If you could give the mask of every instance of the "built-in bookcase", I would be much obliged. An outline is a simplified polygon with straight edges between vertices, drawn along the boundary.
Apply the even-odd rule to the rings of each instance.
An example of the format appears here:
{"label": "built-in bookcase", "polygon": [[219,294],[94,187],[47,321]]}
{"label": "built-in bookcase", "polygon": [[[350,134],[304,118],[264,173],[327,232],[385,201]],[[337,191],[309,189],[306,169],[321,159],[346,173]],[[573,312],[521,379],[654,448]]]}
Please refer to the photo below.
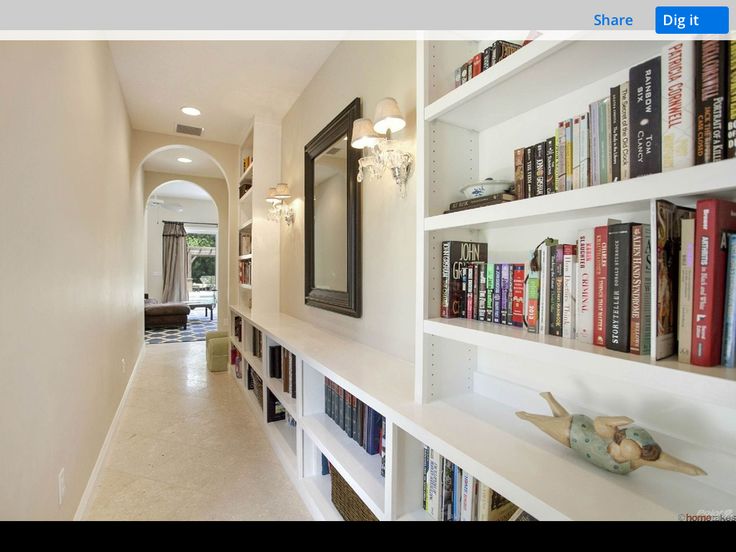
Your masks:
{"label": "built-in bookcase", "polygon": [[[676,357],[655,361],[656,285],[652,285],[652,356],[621,353],[559,337],[529,333],[525,329],[472,320],[440,318],[442,241],[462,240],[488,243],[488,263],[524,263],[528,274],[530,254],[546,236],[563,243],[575,243],[579,230],[604,225],[611,219],[655,225],[656,200],[663,199],[691,208],[702,197],[736,198],[735,159],[612,183],[443,215],[451,202],[461,199],[460,186],[489,177],[514,181],[514,150],[540,142],[553,135],[558,122],[587,110],[590,103],[608,95],[610,88],[628,80],[628,68],[660,54],[665,41],[595,41],[561,42],[536,40],[459,88],[454,88],[454,70],[484,46],[477,42],[424,42],[418,48],[420,141],[418,242],[422,290],[418,295],[416,401],[442,411],[465,430],[466,439],[453,439],[459,451],[470,454],[458,461],[479,461],[477,476],[540,519],[584,519],[643,518],[734,503],[736,488],[725,467],[736,455],[734,425],[722,421],[736,417],[736,372],[723,368],[704,368],[676,362]],[[625,414],[654,431],[666,451],[708,468],[705,479],[645,470],[624,478],[589,470],[574,455],[513,415],[517,409],[545,413],[546,404],[536,393],[551,390],[569,410],[591,414]],[[579,488],[583,476],[594,501],[589,502],[561,488]],[[557,480],[562,487],[554,492],[549,479]],[[652,251],[656,251],[656,237],[652,231]]]}

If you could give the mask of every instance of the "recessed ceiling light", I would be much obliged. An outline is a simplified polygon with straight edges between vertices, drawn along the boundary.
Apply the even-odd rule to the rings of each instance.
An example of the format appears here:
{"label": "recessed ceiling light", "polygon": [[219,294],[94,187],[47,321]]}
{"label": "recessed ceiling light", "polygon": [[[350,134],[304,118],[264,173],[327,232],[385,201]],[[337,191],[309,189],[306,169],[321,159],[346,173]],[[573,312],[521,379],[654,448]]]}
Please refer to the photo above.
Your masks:
{"label": "recessed ceiling light", "polygon": [[177,161],[181,163],[190,163],[193,161],[189,158],[184,157],[181,157],[177,158]]}
{"label": "recessed ceiling light", "polygon": [[194,107],[189,106],[185,106],[181,108],[181,110],[184,114],[191,116],[198,116],[201,114],[200,110]]}

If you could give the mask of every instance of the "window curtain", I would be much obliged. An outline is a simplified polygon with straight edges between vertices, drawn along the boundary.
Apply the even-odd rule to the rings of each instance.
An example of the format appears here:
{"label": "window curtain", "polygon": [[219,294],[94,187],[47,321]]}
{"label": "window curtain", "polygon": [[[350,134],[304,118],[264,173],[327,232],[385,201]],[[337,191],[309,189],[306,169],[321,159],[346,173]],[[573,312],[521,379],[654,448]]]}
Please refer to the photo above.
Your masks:
{"label": "window curtain", "polygon": [[188,246],[186,240],[186,233],[183,222],[164,222],[163,235],[163,287],[162,302],[188,302],[187,282],[189,265],[188,264]]}

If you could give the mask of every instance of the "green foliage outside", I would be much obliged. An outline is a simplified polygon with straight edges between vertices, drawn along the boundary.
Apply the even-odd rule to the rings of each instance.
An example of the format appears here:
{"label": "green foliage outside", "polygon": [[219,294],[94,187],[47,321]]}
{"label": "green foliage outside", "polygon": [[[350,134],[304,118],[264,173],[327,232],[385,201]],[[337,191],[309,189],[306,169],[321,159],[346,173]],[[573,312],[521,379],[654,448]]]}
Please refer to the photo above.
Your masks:
{"label": "green foliage outside", "polygon": [[193,247],[215,247],[216,243],[216,236],[213,234],[188,234],[186,237],[188,246]]}
{"label": "green foliage outside", "polygon": [[[216,256],[209,257],[196,257],[192,263],[191,274],[194,283],[202,283],[200,278],[203,276],[210,276],[214,277],[216,273]],[[188,247],[216,247],[216,235],[212,234],[189,234],[186,236]]]}

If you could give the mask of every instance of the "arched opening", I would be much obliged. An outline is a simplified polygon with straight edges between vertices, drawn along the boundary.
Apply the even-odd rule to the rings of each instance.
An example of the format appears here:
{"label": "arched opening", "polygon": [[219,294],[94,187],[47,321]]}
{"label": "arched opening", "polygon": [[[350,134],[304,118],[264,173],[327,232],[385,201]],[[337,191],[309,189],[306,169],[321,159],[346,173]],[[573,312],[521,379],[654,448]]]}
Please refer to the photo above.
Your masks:
{"label": "arched opening", "polygon": [[[144,157],[139,166],[137,174],[141,182],[145,207],[144,226],[144,291],[146,295],[145,324],[147,343],[203,340],[205,332],[226,326],[227,309],[218,309],[219,304],[228,305],[228,269],[227,265],[229,224],[227,179],[219,163],[208,153],[192,146],[168,145],[157,148]],[[181,264],[177,261],[177,278],[181,277],[186,280],[185,288],[174,294],[164,292],[166,280],[171,292],[171,256],[171,248],[165,249],[164,226],[168,222],[167,228],[181,227],[183,244],[180,249]],[[164,316],[165,308],[150,305],[166,302],[167,297],[175,299],[169,302],[190,307],[185,321],[179,309],[173,309],[170,317],[157,318],[158,314]]]}

